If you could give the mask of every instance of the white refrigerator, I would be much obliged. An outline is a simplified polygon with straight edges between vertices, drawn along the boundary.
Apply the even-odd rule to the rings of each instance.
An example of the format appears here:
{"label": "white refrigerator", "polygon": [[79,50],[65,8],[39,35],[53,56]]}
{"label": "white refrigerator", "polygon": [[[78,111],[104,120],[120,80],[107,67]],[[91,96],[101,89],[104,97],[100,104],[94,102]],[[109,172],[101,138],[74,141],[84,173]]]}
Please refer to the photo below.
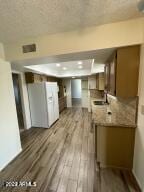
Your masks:
{"label": "white refrigerator", "polygon": [[59,112],[58,93],[58,87],[56,82],[41,82],[43,83],[38,83],[28,84],[28,91],[30,108],[31,118],[32,127],[34,127],[49,128],[58,118],[59,120]]}

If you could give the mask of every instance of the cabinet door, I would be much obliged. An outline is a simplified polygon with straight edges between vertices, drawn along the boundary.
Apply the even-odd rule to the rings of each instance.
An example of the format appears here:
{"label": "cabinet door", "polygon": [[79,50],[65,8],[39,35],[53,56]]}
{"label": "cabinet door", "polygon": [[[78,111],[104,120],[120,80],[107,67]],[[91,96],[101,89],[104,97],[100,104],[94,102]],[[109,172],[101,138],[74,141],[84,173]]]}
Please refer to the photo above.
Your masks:
{"label": "cabinet door", "polygon": [[98,78],[99,76],[98,81],[98,90],[102,90],[100,91],[104,90],[104,73],[99,73],[99,74]]}
{"label": "cabinet door", "polygon": [[122,127],[116,126],[110,127],[98,126],[96,130],[97,130],[96,137],[97,137],[96,142],[97,140],[97,162],[100,162],[100,166],[103,167],[119,167],[128,169],[132,169],[133,163],[134,143],[135,133],[135,129],[130,127]]}
{"label": "cabinet door", "polygon": [[140,55],[140,47],[138,44],[137,46],[133,46],[121,48],[120,47],[117,51],[117,70],[116,87],[117,85],[116,91],[116,95],[119,97],[127,98],[129,97],[133,97],[137,96],[138,90],[138,81],[139,73]]}
{"label": "cabinet door", "polygon": [[47,76],[43,75],[41,75],[41,80],[43,81],[47,81]]}
{"label": "cabinet door", "polygon": [[34,83],[37,83],[42,82],[41,77],[42,76],[38,74],[34,74]]}
{"label": "cabinet door", "polygon": [[116,94],[116,56],[114,55],[111,61],[109,66],[110,68],[110,79],[109,82],[110,80],[109,85],[109,94],[113,95],[114,97]]}
{"label": "cabinet door", "polygon": [[96,89],[96,75],[91,75],[93,76],[89,76],[88,79],[88,85],[89,89]]}

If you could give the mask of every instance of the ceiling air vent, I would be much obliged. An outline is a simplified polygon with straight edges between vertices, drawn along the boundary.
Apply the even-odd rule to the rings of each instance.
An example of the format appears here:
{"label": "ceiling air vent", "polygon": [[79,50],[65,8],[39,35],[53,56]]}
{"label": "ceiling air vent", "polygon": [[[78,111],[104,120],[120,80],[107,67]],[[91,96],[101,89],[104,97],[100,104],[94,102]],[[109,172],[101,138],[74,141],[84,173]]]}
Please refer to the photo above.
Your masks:
{"label": "ceiling air vent", "polygon": [[27,45],[23,45],[22,47],[23,53],[36,52],[36,44],[31,44]]}

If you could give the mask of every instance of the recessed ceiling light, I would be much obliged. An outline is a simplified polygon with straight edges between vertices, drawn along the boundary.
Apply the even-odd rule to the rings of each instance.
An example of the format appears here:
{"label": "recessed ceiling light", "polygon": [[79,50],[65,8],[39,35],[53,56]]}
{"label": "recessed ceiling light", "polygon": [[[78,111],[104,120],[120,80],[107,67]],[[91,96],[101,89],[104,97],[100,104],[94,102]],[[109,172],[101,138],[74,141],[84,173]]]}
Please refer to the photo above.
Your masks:
{"label": "recessed ceiling light", "polygon": [[81,65],[82,63],[82,61],[79,61],[78,64]]}
{"label": "recessed ceiling light", "polygon": [[57,63],[56,66],[59,67],[62,65],[59,63]]}
{"label": "recessed ceiling light", "polygon": [[78,66],[79,69],[82,69],[84,67],[82,66]]}
{"label": "recessed ceiling light", "polygon": [[65,67],[63,67],[63,70],[67,70],[67,68]]}

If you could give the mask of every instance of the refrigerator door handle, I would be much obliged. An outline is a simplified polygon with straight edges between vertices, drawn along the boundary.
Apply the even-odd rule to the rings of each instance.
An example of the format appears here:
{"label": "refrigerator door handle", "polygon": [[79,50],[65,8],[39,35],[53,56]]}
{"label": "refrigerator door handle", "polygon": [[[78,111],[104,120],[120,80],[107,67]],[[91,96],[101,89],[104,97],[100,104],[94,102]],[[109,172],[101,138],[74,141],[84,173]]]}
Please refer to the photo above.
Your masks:
{"label": "refrigerator door handle", "polygon": [[52,95],[51,97],[48,97],[48,103],[52,103],[53,99]]}

